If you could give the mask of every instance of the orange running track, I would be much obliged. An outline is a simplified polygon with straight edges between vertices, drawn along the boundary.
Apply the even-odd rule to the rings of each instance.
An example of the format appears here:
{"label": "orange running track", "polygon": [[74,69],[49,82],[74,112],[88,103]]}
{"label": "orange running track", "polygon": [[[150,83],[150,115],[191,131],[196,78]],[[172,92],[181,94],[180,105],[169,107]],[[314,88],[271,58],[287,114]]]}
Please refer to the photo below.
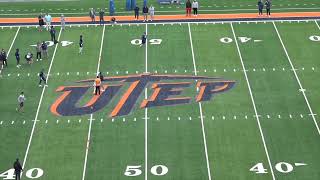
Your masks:
{"label": "orange running track", "polygon": [[[172,20],[181,21],[186,21],[191,20],[189,21],[200,20],[230,20],[235,19],[239,20],[244,19],[248,20],[252,19],[256,20],[261,19],[268,19],[291,18],[320,18],[320,12],[287,12],[285,13],[274,13],[269,17],[265,15],[259,17],[257,13],[249,13],[227,14],[199,14],[196,18],[195,16],[187,17],[184,15],[156,15],[154,19],[155,21],[159,20],[164,21],[168,20],[169,21],[174,21]],[[0,18],[0,23],[3,24],[31,24],[38,23],[38,19],[36,18]],[[91,22],[91,19],[88,17],[66,17],[66,22],[70,22],[74,23],[79,22]],[[136,21],[133,16],[114,16],[118,22],[125,21]],[[52,22],[60,22],[60,17],[54,17]],[[108,21],[111,19],[111,16],[105,16],[105,20]],[[140,20],[143,20],[141,16]],[[96,19],[98,22],[98,17]]]}

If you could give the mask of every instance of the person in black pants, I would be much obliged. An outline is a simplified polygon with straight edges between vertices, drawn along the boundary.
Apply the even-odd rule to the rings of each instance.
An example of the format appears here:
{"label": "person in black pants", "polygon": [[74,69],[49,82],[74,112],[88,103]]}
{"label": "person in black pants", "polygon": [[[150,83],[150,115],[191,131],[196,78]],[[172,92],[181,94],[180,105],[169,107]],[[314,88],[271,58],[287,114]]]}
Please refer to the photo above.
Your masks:
{"label": "person in black pants", "polygon": [[0,58],[3,63],[3,66],[5,63],[6,67],[8,66],[7,61],[7,55],[4,49],[2,49],[0,54]]}
{"label": "person in black pants", "polygon": [[17,158],[13,165],[13,167],[15,171],[15,180],[20,180],[20,177],[21,173],[23,170],[18,158]]}
{"label": "person in black pants", "polygon": [[137,5],[134,9],[135,17],[136,20],[140,19],[139,18],[139,7]]}
{"label": "person in black pants", "polygon": [[51,26],[50,33],[51,37],[51,41],[55,42],[53,43],[56,44],[57,43],[56,38],[56,31],[54,27],[55,26]]}
{"label": "person in black pants", "polygon": [[270,0],[266,0],[265,4],[266,8],[267,16],[269,16],[270,18],[271,12],[270,14],[271,4]]}
{"label": "person in black pants", "polygon": [[20,68],[21,64],[20,66],[20,56],[19,49],[16,49],[15,55],[17,63],[17,68]]}
{"label": "person in black pants", "polygon": [[262,15],[263,15],[263,9],[264,5],[262,1],[263,0],[259,0],[258,3],[259,16]]}
{"label": "person in black pants", "polygon": [[100,9],[99,14],[99,21],[100,25],[104,24],[104,17],[105,13],[103,9]]}
{"label": "person in black pants", "polygon": [[43,80],[46,86],[47,82],[45,77],[44,70],[43,68],[39,74],[40,81],[39,82],[39,87],[43,86],[41,84]]}

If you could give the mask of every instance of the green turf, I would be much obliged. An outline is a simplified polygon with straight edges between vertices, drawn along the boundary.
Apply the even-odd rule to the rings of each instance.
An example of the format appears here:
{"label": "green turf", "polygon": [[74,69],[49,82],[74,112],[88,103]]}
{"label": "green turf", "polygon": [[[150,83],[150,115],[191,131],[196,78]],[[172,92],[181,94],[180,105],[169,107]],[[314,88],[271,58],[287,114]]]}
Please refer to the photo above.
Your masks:
{"label": "green turf", "polygon": [[[319,135],[305,99],[299,89],[299,85],[272,22],[262,23],[232,23],[238,44],[236,44],[230,23],[218,24],[190,24],[190,35],[188,24],[124,25],[105,26],[105,35],[102,39],[103,26],[93,26],[69,27],[61,33],[60,41],[72,41],[71,45],[64,47],[57,45],[56,53],[53,59],[55,46],[50,47],[50,56],[48,60],[36,61],[30,67],[23,59],[21,69],[15,68],[14,50],[19,47],[23,56],[27,51],[36,51],[30,44],[49,39],[48,31],[39,32],[33,27],[21,27],[15,40],[9,56],[9,67],[5,69],[0,80],[1,100],[0,136],[4,139],[0,146],[0,174],[10,169],[16,156],[23,162],[30,135],[32,139],[26,161],[25,172],[33,168],[40,168],[45,172],[39,179],[82,179],[84,171],[86,179],[147,179],[151,180],[164,179],[186,179],[190,180],[209,179],[207,163],[209,163],[211,179],[263,180],[272,178],[269,160],[276,179],[313,180],[320,178],[318,152],[320,148],[318,141]],[[202,75],[236,81],[236,85],[228,91],[214,95],[211,101],[198,104],[194,99],[197,93],[194,80],[188,89],[180,95],[192,97],[192,103],[187,105],[156,107],[145,109],[139,107],[146,95],[143,91],[131,113],[127,116],[111,118],[110,114],[129,86],[129,82],[124,85],[108,106],[92,115],[92,128],[89,128],[91,115],[64,117],[53,115],[50,111],[50,106],[62,93],[54,91],[60,86],[79,85],[76,81],[94,77],[98,66],[101,41],[103,40],[99,70],[107,77],[114,76],[133,75],[146,72],[164,74]],[[319,35],[319,30],[314,21],[275,23],[278,29],[291,61],[297,70],[298,77],[306,91],[306,96],[314,113],[318,113],[318,102],[319,98],[317,78],[318,72],[317,52],[318,42],[309,40],[310,35]],[[8,50],[18,28],[5,28],[0,30],[4,35],[0,42],[0,46]],[[42,89],[37,86],[38,80],[37,74],[41,69],[50,70],[49,82],[40,101]],[[154,45],[149,42],[147,46],[132,45],[131,40],[140,39],[142,32],[148,32],[148,40],[161,39],[161,45]],[[15,112],[18,94],[21,90],[25,91],[27,99],[24,113]],[[124,174],[127,166],[140,166],[141,175],[129,178]],[[158,164],[168,168],[168,173],[162,176],[156,176],[150,169]],[[268,173],[258,174],[248,170],[261,162]],[[84,55],[78,55],[78,43],[80,34],[84,36]],[[285,162],[293,165],[293,171],[286,173],[280,172],[288,169],[280,162]],[[92,96],[91,88],[79,104],[85,104]],[[84,169],[87,146],[87,138],[89,130],[91,134],[86,165]],[[153,92],[150,82],[147,88],[148,98]],[[38,120],[33,133],[31,131],[36,115]],[[221,42],[221,38],[230,38],[230,43]],[[244,73],[237,46],[241,55],[246,74]],[[297,167],[294,163],[304,163],[308,165]],[[258,120],[255,115],[254,105],[260,118]],[[252,101],[248,83],[252,92]],[[23,179],[30,179],[23,174]],[[39,100],[40,107],[37,115]]]}

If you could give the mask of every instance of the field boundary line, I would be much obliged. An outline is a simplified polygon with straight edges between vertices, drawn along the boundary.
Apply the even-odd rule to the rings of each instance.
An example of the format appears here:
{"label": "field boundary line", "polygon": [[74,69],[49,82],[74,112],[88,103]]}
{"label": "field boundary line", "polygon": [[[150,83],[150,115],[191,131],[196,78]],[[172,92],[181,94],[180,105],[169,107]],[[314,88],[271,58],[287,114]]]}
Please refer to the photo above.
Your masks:
{"label": "field boundary line", "polygon": [[[12,41],[10,46],[7,52],[6,58],[7,57],[8,58],[14,43],[18,34],[20,30],[20,26],[19,26]],[[5,65],[2,64],[0,68],[0,75],[1,77],[3,66]]]}
{"label": "field boundary line", "polygon": [[[88,133],[87,137],[86,148],[84,164],[82,178],[82,180],[85,180],[86,173],[87,163],[88,156],[90,143],[91,137],[91,133],[93,117],[93,114],[90,115],[89,124]],[[106,26],[104,25],[102,33],[102,35],[100,47],[98,63],[97,68],[97,74],[99,73],[101,60],[102,55],[103,43],[104,45],[105,28]]]}
{"label": "field boundary line", "polygon": [[[145,180],[149,179],[148,178],[148,108],[145,108]],[[147,42],[145,44],[145,73],[148,73],[148,41],[147,39]],[[148,26],[148,24],[147,23],[145,26],[145,31],[148,40]],[[147,99],[147,88],[145,88],[145,99]]]}
{"label": "field boundary line", "polygon": [[265,140],[263,131],[261,125],[259,116],[257,110],[254,98],[253,99],[253,94],[251,88],[251,87],[246,70],[243,60],[241,52],[239,46],[236,34],[235,33],[234,28],[232,23],[230,23],[231,28],[232,30],[233,36],[237,49],[238,53],[241,63],[245,77],[251,100],[255,114],[255,115],[259,129],[261,138],[263,143],[264,148],[267,158],[270,170],[271,171],[272,179],[275,180],[275,177],[272,164],[270,158],[267,146]]}
{"label": "field boundary line", "polygon": [[[200,116],[203,139],[205,154],[207,169],[208,176],[208,180],[211,180],[211,172],[209,160],[207,146],[206,136],[205,131],[202,108],[201,102],[198,103],[199,106]],[[188,25],[189,37],[191,50],[193,63],[195,77],[196,76],[198,75],[196,67],[195,57],[194,54],[194,50],[192,40],[192,35],[190,27],[190,23],[188,23]]]}
{"label": "field boundary line", "polygon": [[[106,23],[105,26],[112,26],[133,25],[143,25],[147,24],[152,25],[172,25],[189,24],[187,23],[194,24],[214,24],[235,23],[256,23],[277,22],[307,22],[311,21],[320,20],[320,16],[319,18],[310,17],[306,17],[304,18],[299,18],[275,19],[259,19],[261,18],[253,19],[214,19],[210,20],[206,19],[194,19],[194,21],[193,22],[191,18],[190,21],[184,20],[172,20],[162,21],[154,22],[156,21],[144,23],[140,21],[137,22],[121,21],[116,24]],[[24,27],[38,27],[38,25],[34,23],[25,24],[10,24],[12,23],[5,24],[1,24],[0,22],[0,28]],[[97,27],[100,25],[96,24],[90,24],[87,22],[77,22],[69,23],[67,21],[66,26],[71,27],[91,26],[95,26]],[[62,25],[54,23],[54,26],[59,27]]]}
{"label": "field boundary line", "polygon": [[310,114],[313,120],[317,130],[317,131],[320,136],[320,131],[319,127],[315,118],[315,114],[314,114],[308,99],[305,93],[306,89],[303,88],[300,80],[296,72],[296,70],[293,64],[285,46],[283,42],[280,34],[275,23],[273,21],[273,25],[276,32],[280,41],[287,58],[294,74],[297,82],[298,82],[300,88],[299,90],[302,94],[304,98],[308,108],[310,112]]}
{"label": "field boundary line", "polygon": [[[32,129],[29,140],[26,151],[25,156],[23,162],[22,168],[24,169],[27,159],[28,155],[32,140],[35,128],[37,123],[38,117],[42,103],[43,97],[47,86],[45,85],[42,90],[42,91],[38,105],[34,121]],[[59,43],[58,42],[55,46],[54,52],[52,56],[49,68],[47,74],[47,82],[49,81],[50,73],[54,60],[55,56]],[[59,42],[62,33],[62,29],[61,28],[57,39]],[[22,174],[21,175],[22,177]]]}

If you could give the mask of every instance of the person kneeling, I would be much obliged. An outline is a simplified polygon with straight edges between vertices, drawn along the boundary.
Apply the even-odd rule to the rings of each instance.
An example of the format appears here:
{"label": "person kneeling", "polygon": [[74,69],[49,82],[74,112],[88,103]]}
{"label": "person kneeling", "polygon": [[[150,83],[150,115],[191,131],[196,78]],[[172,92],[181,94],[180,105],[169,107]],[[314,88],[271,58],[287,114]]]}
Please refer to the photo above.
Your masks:
{"label": "person kneeling", "polygon": [[28,64],[32,64],[33,62],[33,54],[29,52],[25,55],[25,58]]}

